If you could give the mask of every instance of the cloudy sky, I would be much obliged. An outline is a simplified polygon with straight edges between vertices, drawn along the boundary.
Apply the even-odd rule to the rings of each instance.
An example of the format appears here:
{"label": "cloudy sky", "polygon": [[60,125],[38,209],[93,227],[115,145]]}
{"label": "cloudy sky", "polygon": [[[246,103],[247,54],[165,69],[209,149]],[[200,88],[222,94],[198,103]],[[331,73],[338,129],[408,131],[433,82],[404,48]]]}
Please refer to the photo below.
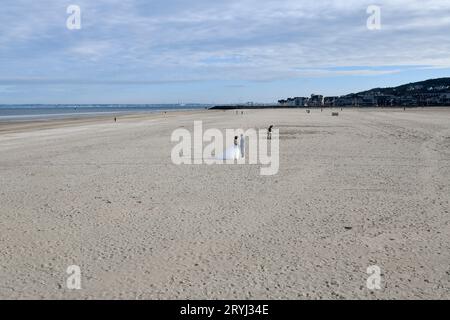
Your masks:
{"label": "cloudy sky", "polygon": [[[0,4],[0,104],[25,103],[175,103],[182,102],[221,103],[255,101],[270,102],[289,96],[309,95],[314,92],[329,95],[337,95],[382,86],[389,86],[438,77],[450,76],[450,1],[446,0],[216,0],[42,0],[2,0]],[[81,30],[70,30],[66,27],[67,7],[74,4],[81,8]],[[368,5],[378,5],[381,9],[381,30],[368,30]]]}

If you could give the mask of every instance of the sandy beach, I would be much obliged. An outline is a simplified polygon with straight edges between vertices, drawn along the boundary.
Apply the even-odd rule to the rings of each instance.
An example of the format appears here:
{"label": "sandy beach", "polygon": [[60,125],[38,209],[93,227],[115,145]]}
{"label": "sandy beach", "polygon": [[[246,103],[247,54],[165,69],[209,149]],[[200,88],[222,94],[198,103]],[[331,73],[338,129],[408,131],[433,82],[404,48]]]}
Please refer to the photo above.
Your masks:
{"label": "sandy beach", "polygon": [[[300,109],[268,110],[249,110],[239,116],[233,111],[188,111],[119,117],[116,124],[110,117],[33,123],[0,124],[0,299],[404,299],[450,299],[450,108],[428,108],[424,109],[345,109],[336,117],[331,117],[331,110],[312,110],[310,114]],[[266,128],[271,124],[279,130],[280,162],[278,175],[260,176],[260,165],[174,165],[171,160],[171,133],[178,128],[191,129],[197,120],[202,120],[205,128]],[[70,290],[66,287],[67,269],[71,264],[81,267],[82,290]],[[371,290],[366,287],[367,268],[374,265],[381,268],[381,290]]]}

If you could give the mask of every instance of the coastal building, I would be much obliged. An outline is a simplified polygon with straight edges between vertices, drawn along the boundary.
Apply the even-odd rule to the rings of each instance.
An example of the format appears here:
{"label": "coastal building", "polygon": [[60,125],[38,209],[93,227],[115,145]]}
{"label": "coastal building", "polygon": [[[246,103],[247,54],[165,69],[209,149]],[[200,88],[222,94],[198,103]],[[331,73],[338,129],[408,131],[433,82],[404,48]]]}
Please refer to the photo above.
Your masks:
{"label": "coastal building", "polygon": [[378,105],[377,101],[377,97],[373,93],[369,93],[362,96],[360,101],[359,106],[366,107],[376,106]]}
{"label": "coastal building", "polygon": [[335,106],[341,107],[348,106],[352,106],[353,102],[353,98],[349,96],[340,96],[335,102]]}
{"label": "coastal building", "polygon": [[328,97],[324,97],[324,103],[323,105],[327,107],[335,107],[337,104],[337,100],[338,102],[339,97],[335,96],[330,96]]}
{"label": "coastal building", "polygon": [[425,93],[420,96],[421,105],[427,106],[431,106],[440,105],[441,101],[441,94],[437,93]]}
{"label": "coastal building", "polygon": [[296,98],[291,98],[280,100],[278,102],[280,106],[287,107],[304,107],[308,106],[308,104],[309,98],[303,97],[294,97]]}
{"label": "coastal building", "polygon": [[377,100],[377,105],[381,107],[390,107],[394,105],[395,101],[395,96],[391,95],[388,95],[380,94],[376,96]]}
{"label": "coastal building", "polygon": [[312,94],[308,102],[308,106],[313,107],[320,107],[324,105],[324,97],[325,96],[321,95]]}
{"label": "coastal building", "polygon": [[294,98],[295,100],[295,106],[300,107],[304,107],[308,106],[309,100],[309,98],[305,97],[296,97]]}
{"label": "coastal building", "polygon": [[292,107],[296,106],[295,105],[295,98],[288,98],[287,101],[287,106]]}
{"label": "coastal building", "polygon": [[352,101],[352,106],[358,107],[363,105],[363,97],[358,95],[354,95],[356,96],[353,96]]}
{"label": "coastal building", "polygon": [[295,104],[295,102],[293,98],[289,98],[287,99],[279,100],[278,102],[280,106],[286,107],[289,106],[294,106]]}
{"label": "coastal building", "polygon": [[443,105],[450,105],[450,92],[448,93],[441,93],[440,96],[440,103]]}
{"label": "coastal building", "polygon": [[418,99],[411,95],[406,95],[408,96],[402,96],[395,100],[396,103],[394,104],[401,106],[416,106]]}

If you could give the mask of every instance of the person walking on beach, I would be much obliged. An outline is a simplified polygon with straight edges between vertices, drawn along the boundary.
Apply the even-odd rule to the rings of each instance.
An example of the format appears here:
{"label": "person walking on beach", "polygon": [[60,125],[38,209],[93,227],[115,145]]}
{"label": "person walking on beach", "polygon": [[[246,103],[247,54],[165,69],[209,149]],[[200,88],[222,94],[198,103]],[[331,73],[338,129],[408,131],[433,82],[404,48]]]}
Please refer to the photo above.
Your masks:
{"label": "person walking on beach", "polygon": [[241,157],[244,158],[245,152],[245,138],[242,133],[240,137],[240,149]]}
{"label": "person walking on beach", "polygon": [[268,133],[267,140],[271,140],[272,136],[272,131],[273,125],[270,125],[268,129]]}
{"label": "person walking on beach", "polygon": [[115,116],[114,118],[114,122],[117,122],[117,118]]}

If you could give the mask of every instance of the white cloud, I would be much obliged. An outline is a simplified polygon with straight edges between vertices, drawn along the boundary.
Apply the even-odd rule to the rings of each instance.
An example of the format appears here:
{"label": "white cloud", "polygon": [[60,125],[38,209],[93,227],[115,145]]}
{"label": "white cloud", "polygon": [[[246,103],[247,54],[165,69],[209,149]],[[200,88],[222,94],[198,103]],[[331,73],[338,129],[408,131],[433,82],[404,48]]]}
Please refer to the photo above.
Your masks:
{"label": "white cloud", "polygon": [[450,66],[450,43],[447,35],[450,24],[450,0],[377,0],[376,4],[382,6],[382,30],[370,31],[366,29],[367,7],[374,1],[362,0],[283,0],[234,0],[222,1],[194,0],[190,1],[170,0],[163,1],[123,0],[76,1],[82,9],[82,30],[72,32],[65,29],[66,7],[69,3],[53,0],[34,2],[23,0],[6,0],[1,11],[0,52],[10,63],[0,63],[0,71],[6,77],[36,76],[61,79],[69,68],[73,77],[78,79],[95,77],[106,81],[113,76],[119,76],[125,80],[164,81],[223,79],[241,79],[245,80],[278,79],[305,76],[355,75],[375,75],[395,72],[391,70],[374,70],[369,68],[347,71],[329,69],[328,67],[363,66],[419,66],[442,67]]}
{"label": "white cloud", "polygon": [[88,41],[90,42],[85,42],[78,44],[71,48],[70,48],[69,52],[76,56],[81,56],[81,58],[87,58],[96,61],[108,55],[112,54],[113,45],[107,41],[100,42]]}

